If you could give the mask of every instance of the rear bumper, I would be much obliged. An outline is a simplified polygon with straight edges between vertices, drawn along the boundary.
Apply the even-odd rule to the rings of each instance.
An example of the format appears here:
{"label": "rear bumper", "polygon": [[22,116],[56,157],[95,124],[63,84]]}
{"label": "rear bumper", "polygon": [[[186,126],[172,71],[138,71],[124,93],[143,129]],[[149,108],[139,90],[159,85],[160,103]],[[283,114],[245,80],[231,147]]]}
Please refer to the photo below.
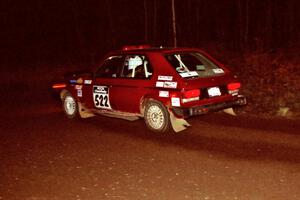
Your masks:
{"label": "rear bumper", "polygon": [[231,101],[222,102],[218,103],[210,104],[200,106],[196,106],[188,108],[174,107],[172,109],[173,112],[176,116],[181,117],[187,118],[187,117],[205,114],[209,112],[213,112],[236,106],[240,106],[248,104],[247,103],[246,97],[242,96],[244,95],[239,95],[235,100]]}

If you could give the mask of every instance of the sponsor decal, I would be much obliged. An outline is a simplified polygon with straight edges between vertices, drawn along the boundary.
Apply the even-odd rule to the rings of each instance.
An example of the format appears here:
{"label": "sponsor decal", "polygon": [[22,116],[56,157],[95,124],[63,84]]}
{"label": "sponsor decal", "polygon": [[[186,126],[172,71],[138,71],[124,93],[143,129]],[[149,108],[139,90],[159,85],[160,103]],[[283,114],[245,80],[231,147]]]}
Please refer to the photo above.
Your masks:
{"label": "sponsor decal", "polygon": [[93,98],[95,107],[98,108],[107,109],[111,109],[110,103],[109,100],[109,88],[106,86],[94,86],[93,89]]}
{"label": "sponsor decal", "polygon": [[164,83],[163,87],[166,88],[177,88],[177,82],[171,82],[168,81],[164,82]]}
{"label": "sponsor decal", "polygon": [[212,88],[208,88],[208,91],[209,97],[221,96],[221,92],[219,88],[220,87],[210,87]]}
{"label": "sponsor decal", "polygon": [[80,89],[77,90],[77,95],[78,97],[82,97],[82,90]]}
{"label": "sponsor decal", "polygon": [[214,73],[219,74],[224,73],[224,70],[220,68],[216,69],[212,69]]}
{"label": "sponsor decal", "polygon": [[94,86],[93,89],[94,94],[95,93],[104,94],[108,94],[108,87],[106,86]]}
{"label": "sponsor decal", "polygon": [[70,83],[76,83],[78,81],[74,80],[70,80]]}
{"label": "sponsor decal", "polygon": [[169,97],[169,91],[159,91],[159,97]]}
{"label": "sponsor decal", "polygon": [[180,73],[180,76],[184,78],[196,76],[199,76],[197,72],[196,71],[192,71],[190,72],[184,72]]}
{"label": "sponsor decal", "polygon": [[173,77],[174,76],[160,76],[162,75],[158,76],[158,80],[168,81],[172,81]]}
{"label": "sponsor decal", "polygon": [[177,107],[181,106],[180,105],[180,98],[178,97],[172,97],[171,100],[171,105]]}
{"label": "sponsor decal", "polygon": [[75,85],[75,89],[78,90],[82,89],[82,85]]}
{"label": "sponsor decal", "polygon": [[82,78],[78,78],[76,82],[76,83],[81,84],[83,83],[83,79]]}
{"label": "sponsor decal", "polygon": [[92,80],[84,80],[84,84],[91,84],[92,82]]}
{"label": "sponsor decal", "polygon": [[164,82],[158,81],[156,83],[156,87],[164,87]]}

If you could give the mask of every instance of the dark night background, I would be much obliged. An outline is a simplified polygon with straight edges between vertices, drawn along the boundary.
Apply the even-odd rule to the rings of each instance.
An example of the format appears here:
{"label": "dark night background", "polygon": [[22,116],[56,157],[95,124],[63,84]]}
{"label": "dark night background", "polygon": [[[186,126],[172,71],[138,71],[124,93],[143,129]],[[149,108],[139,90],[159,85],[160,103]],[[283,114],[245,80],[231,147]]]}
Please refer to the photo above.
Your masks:
{"label": "dark night background", "polygon": [[[104,54],[113,49],[118,49],[125,45],[134,44],[149,44],[155,46],[173,46],[172,23],[172,11],[171,0],[75,0],[61,1],[57,0],[45,1],[30,0],[26,1],[5,1],[1,2],[1,64],[2,83],[11,84],[17,81],[41,81],[48,82],[63,71],[72,69],[76,66],[89,66],[99,60]],[[258,108],[266,107],[272,110],[281,107],[291,107],[295,110],[300,110],[299,100],[300,96],[296,94],[290,95],[299,89],[299,74],[300,20],[299,4],[298,0],[201,0],[175,0],[177,39],[178,46],[198,47],[206,50],[222,62],[230,66],[243,80],[245,91],[253,105],[257,104]],[[257,82],[264,85],[259,92],[253,93],[253,89]],[[291,85],[287,90],[286,85]],[[30,79],[27,74],[31,74]]]}
{"label": "dark night background", "polygon": [[69,71],[82,70],[95,64],[109,51],[133,44],[148,44],[154,46],[173,46],[172,13],[172,0],[0,0],[0,171],[0,200],[37,200],[166,199],[176,200],[189,199],[225,199],[300,200],[300,46],[300,0],[175,0],[177,36],[177,46],[201,48],[223,63],[240,79],[242,87],[240,93],[246,96],[248,105],[234,109],[238,116],[233,116],[220,112],[191,118],[187,120],[192,126],[178,134],[156,134],[147,129],[143,119],[133,122],[101,116],[86,119],[70,120],[64,115],[59,97],[53,95],[52,84]]}
{"label": "dark night background", "polygon": [[[20,63],[28,62],[33,63],[39,62],[54,63],[89,60],[91,56],[98,55],[127,44],[138,44],[145,43],[157,46],[172,46],[172,25],[171,0],[101,0],[37,1],[31,0],[27,1],[7,1],[1,8],[2,33],[1,37],[4,41],[4,49],[2,53],[6,61]],[[178,46],[190,46],[201,47],[211,43],[221,46],[231,51],[285,48],[299,46],[300,13],[298,11],[298,0],[281,1],[277,0],[196,0],[189,0],[185,1],[175,0],[178,41]]]}

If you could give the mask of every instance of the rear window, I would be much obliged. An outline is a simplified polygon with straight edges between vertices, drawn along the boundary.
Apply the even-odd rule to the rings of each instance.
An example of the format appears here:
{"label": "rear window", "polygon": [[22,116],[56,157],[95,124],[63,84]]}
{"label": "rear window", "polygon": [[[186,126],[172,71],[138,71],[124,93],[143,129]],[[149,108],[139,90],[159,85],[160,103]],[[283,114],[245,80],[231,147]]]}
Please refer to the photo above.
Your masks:
{"label": "rear window", "polygon": [[166,58],[173,67],[179,74],[181,77],[186,78],[191,78],[206,77],[223,75],[225,73],[223,69],[219,67],[209,59],[198,52],[193,52],[189,53],[178,53],[165,55]]}

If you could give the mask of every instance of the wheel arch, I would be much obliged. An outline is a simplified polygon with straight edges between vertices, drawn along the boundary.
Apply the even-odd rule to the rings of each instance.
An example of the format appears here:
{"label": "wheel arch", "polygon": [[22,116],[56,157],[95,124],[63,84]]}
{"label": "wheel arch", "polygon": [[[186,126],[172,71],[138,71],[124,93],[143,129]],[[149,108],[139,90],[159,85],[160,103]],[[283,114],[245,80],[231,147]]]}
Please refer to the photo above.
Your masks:
{"label": "wheel arch", "polygon": [[60,93],[60,99],[63,100],[66,94],[69,93],[70,93],[67,89],[63,89]]}
{"label": "wheel arch", "polygon": [[167,104],[168,105],[170,100],[167,98],[160,98],[153,96],[149,95],[145,95],[147,96],[142,97],[140,101],[140,112],[141,116],[145,116],[144,115],[145,108],[148,102],[151,101],[156,101],[160,103],[168,109],[168,108]]}
{"label": "wheel arch", "polygon": [[75,100],[76,98],[76,101],[81,102],[79,100],[72,90],[67,89],[63,89],[60,93],[60,99],[63,100],[65,96],[65,95],[69,93],[70,94],[74,97]]}

